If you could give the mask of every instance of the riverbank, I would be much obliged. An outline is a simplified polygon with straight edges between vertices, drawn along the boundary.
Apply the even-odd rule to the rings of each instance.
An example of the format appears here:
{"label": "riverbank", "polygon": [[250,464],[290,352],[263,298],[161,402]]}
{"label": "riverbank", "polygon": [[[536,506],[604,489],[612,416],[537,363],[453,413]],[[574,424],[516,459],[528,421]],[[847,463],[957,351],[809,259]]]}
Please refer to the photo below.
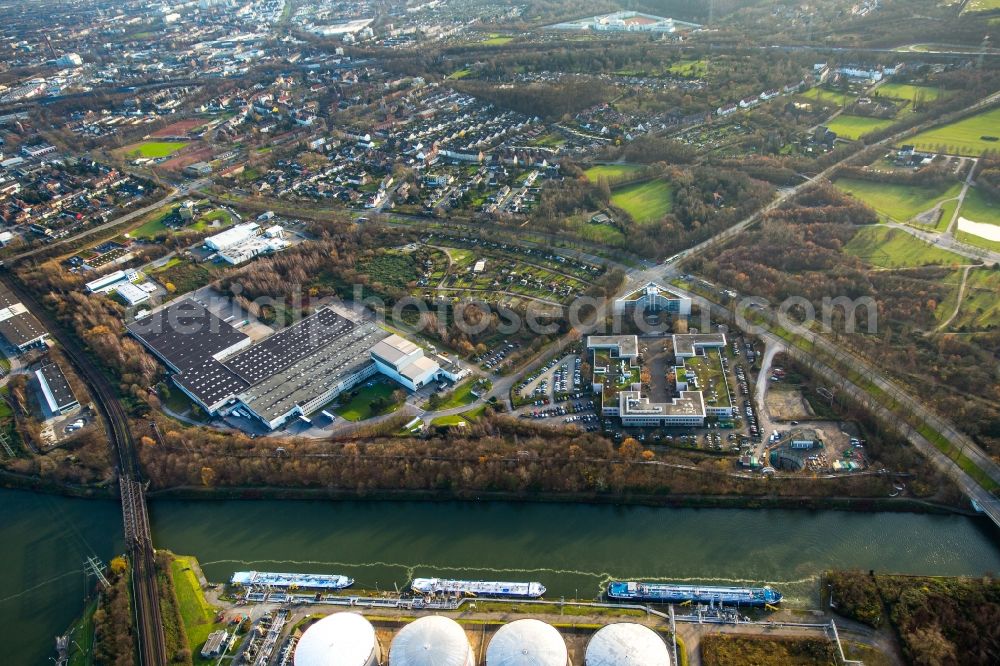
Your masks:
{"label": "riverbank", "polygon": [[468,493],[441,491],[411,490],[358,492],[323,488],[252,487],[234,488],[209,488],[183,487],[150,491],[147,496],[151,499],[202,500],[297,500],[435,502],[501,502],[525,504],[583,504],[599,506],[627,506],[667,508],[774,509],[815,511],[824,510],[867,512],[892,512],[941,514],[953,514],[974,517],[979,515],[974,510],[917,498],[898,497],[868,498],[813,496],[786,497],[782,496],[680,495],[656,495],[629,493],[620,495],[585,493],[520,493],[499,491]]}
{"label": "riverbank", "polygon": [[[311,500],[356,501],[499,502],[552,504],[580,504],[676,508],[782,509],[812,511],[827,510],[865,512],[889,512],[947,514],[976,517],[980,515],[974,509],[919,498],[898,497],[759,496],[707,495],[668,495],[633,493],[616,494],[578,493],[526,493],[495,491],[484,491],[473,493],[425,490],[372,491],[363,493],[355,491],[324,488],[265,487],[228,487],[224,488],[180,487],[149,491],[148,498],[214,501],[225,500]],[[35,492],[81,499],[117,499],[116,486],[75,486],[37,477],[27,477],[0,470],[0,488]]]}
{"label": "riverbank", "polygon": [[[834,568],[940,575],[975,575],[1000,570],[1000,541],[993,526],[958,515],[930,513],[714,508],[674,508],[552,502],[254,500],[184,500],[159,497],[150,503],[150,521],[154,542],[162,548],[198,557],[208,581],[226,581],[237,569],[339,573],[355,578],[357,589],[390,590],[403,587],[417,575],[485,579],[538,580],[547,586],[549,598],[595,599],[611,579],[700,581],[724,584],[771,583],[786,595],[783,605],[792,613],[822,606],[816,591],[821,572]],[[6,520],[0,522],[0,588],[0,622],[16,640],[9,648],[8,661],[33,665],[53,654],[53,638],[80,616],[85,590],[93,590],[97,582],[84,574],[84,560],[93,555],[106,562],[123,551],[121,507],[116,500],[80,499],[16,490],[0,490]]]}

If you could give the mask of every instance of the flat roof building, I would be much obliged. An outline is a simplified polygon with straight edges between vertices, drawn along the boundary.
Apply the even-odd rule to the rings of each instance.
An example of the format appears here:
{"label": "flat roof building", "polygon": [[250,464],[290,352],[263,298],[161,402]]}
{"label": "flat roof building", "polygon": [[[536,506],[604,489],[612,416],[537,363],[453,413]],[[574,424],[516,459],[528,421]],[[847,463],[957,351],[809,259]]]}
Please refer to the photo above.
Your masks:
{"label": "flat roof building", "polygon": [[48,361],[34,372],[40,386],[42,394],[50,413],[62,415],[68,413],[81,405],[74,395],[67,379],[59,366],[53,361]]}
{"label": "flat roof building", "polygon": [[186,299],[129,325],[129,331],[176,373],[173,378],[177,386],[211,414],[244,409],[274,430],[292,418],[313,413],[345,391],[380,372],[413,391],[434,380],[441,371],[437,362],[426,356],[420,347],[371,323],[357,323],[341,316],[329,308],[321,308],[308,317],[253,344],[249,338],[210,312],[197,301]]}
{"label": "flat roof building", "polygon": [[692,358],[700,352],[704,353],[704,349],[725,347],[726,343],[725,334],[674,334],[672,338],[675,356],[678,358]]}
{"label": "flat roof building", "polygon": [[25,351],[33,347],[42,345],[49,334],[44,328],[41,323],[20,301],[14,294],[5,287],[0,284],[0,333],[7,342],[21,352]]}
{"label": "flat roof building", "polygon": [[610,416],[618,416],[624,426],[643,427],[666,426],[703,426],[707,417],[732,418],[732,402],[723,371],[718,378],[724,386],[711,386],[707,404],[704,386],[697,386],[694,373],[686,373],[683,359],[704,356],[707,350],[726,346],[725,336],[721,334],[701,335],[673,335],[675,354],[682,362],[676,369],[676,388],[678,395],[670,400],[654,402],[644,395],[640,380],[641,368],[638,359],[638,337],[633,335],[611,336],[588,336],[587,347],[592,352],[593,390],[601,395],[601,413]]}
{"label": "flat roof building", "polygon": [[133,307],[150,299],[149,293],[129,281],[117,287],[115,291],[129,306]]}

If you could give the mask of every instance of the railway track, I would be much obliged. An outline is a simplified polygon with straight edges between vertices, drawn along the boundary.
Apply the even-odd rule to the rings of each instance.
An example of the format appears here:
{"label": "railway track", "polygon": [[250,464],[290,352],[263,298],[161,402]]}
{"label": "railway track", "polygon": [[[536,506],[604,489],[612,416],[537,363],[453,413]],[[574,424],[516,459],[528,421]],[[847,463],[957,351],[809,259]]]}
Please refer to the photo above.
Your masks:
{"label": "railway track", "polygon": [[73,365],[88,388],[103,418],[118,473],[126,544],[132,565],[131,583],[134,603],[139,662],[142,666],[164,666],[168,663],[163,625],[159,601],[154,552],[149,524],[144,485],[141,481],[140,467],[127,415],[107,377],[71,334],[49,315],[34,296],[6,271],[0,271],[0,279],[39,320],[50,334],[61,346],[63,352]]}

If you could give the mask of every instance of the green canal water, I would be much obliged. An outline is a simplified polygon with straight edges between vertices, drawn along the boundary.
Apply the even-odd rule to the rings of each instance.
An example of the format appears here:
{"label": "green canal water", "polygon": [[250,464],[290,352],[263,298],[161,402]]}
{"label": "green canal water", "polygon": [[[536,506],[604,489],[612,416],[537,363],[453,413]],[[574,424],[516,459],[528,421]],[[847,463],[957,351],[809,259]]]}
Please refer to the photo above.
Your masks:
{"label": "green canal water", "polygon": [[[716,581],[732,583],[767,582],[778,586],[792,605],[810,607],[816,603],[818,574],[830,567],[945,575],[972,575],[1000,571],[1000,542],[995,529],[982,521],[960,517],[907,514],[754,510],[621,508],[589,505],[268,501],[222,502],[158,500],[151,504],[152,533],[157,546],[199,557],[210,580],[224,581],[237,569],[343,573],[355,578],[359,587],[385,590],[404,586],[412,576],[430,575],[540,581],[550,589],[549,597],[595,597],[610,578]],[[52,639],[80,612],[84,557],[92,551],[106,560],[121,548],[120,520],[116,503],[37,496],[22,492],[0,491],[0,636],[8,653],[4,663],[41,665],[51,653]]]}

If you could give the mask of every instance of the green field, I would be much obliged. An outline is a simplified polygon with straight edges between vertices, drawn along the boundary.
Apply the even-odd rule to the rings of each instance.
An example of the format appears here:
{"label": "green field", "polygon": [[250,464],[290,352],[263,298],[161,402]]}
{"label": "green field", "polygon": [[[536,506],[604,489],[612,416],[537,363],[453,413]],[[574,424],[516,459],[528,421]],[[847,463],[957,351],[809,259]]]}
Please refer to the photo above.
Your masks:
{"label": "green field", "polygon": [[640,224],[654,222],[670,212],[672,205],[673,189],[671,185],[665,181],[657,179],[620,188],[612,191],[611,204],[623,210],[636,222]]}
{"label": "green field", "polygon": [[180,150],[189,145],[189,142],[175,141],[147,141],[138,145],[136,149],[128,153],[133,156],[139,156],[149,158],[159,158],[168,156]]}
{"label": "green field", "polygon": [[975,188],[970,187],[965,196],[960,213],[961,216],[973,221],[986,224],[1000,225],[1000,203],[992,201]]}
{"label": "green field", "polygon": [[883,119],[841,114],[826,124],[829,130],[835,132],[839,137],[854,140],[874,131],[890,126],[895,122],[893,119]]}
{"label": "green field", "polygon": [[875,89],[878,96],[902,100],[913,101],[920,96],[926,101],[934,101],[946,93],[940,89],[935,87],[896,83],[886,83]]}
{"label": "green field", "polygon": [[474,421],[481,417],[486,408],[486,404],[483,404],[457,415],[445,416],[436,418],[431,421],[431,425],[438,426],[455,426],[472,421]]}
{"label": "green field", "polygon": [[671,64],[668,70],[671,73],[679,76],[691,78],[704,78],[708,73],[708,61],[703,59],[698,60],[684,60]]}
{"label": "green field", "polygon": [[[392,412],[399,408],[401,403],[392,404],[392,393],[401,387],[387,380],[375,379],[365,385],[351,391],[341,397],[342,405],[335,410],[337,414],[350,421],[362,421],[378,415]],[[382,400],[386,402],[388,406],[379,412],[374,412],[372,402]]]}
{"label": "green field", "polygon": [[209,634],[218,629],[225,628],[223,624],[214,622],[217,612],[207,601],[193,567],[197,561],[191,557],[175,556],[171,562],[171,571],[180,612],[188,639],[188,643],[195,663],[211,663],[216,660],[201,660],[199,653]]}
{"label": "green field", "polygon": [[892,184],[845,178],[834,181],[837,187],[872,207],[876,212],[895,221],[905,222],[932,208],[940,201],[958,196],[962,187],[959,182],[947,187],[924,187]]}
{"label": "green field", "polygon": [[[950,124],[924,131],[915,137],[906,139],[905,143],[915,145],[916,149],[929,151],[971,156],[979,156],[986,150],[1000,151],[1000,108],[996,108]],[[993,137],[998,140],[987,140],[982,137]]]}
{"label": "green field", "polygon": [[806,97],[812,100],[833,106],[847,106],[854,103],[858,96],[838,90],[830,90],[826,88],[816,87],[801,93],[802,97]]}
{"label": "green field", "polygon": [[497,46],[504,45],[513,40],[513,37],[496,34],[491,34],[481,42],[482,45],[491,46]]}
{"label": "green field", "polygon": [[588,180],[592,182],[596,182],[603,178],[612,181],[626,178],[637,174],[642,171],[644,167],[638,165],[622,164],[612,164],[610,165],[596,165],[587,169],[584,173]]}
{"label": "green field", "polygon": [[951,325],[952,330],[965,328],[980,329],[1000,325],[1000,272],[988,269],[973,269],[969,274],[966,290],[961,308],[958,315]]}
{"label": "green field", "polygon": [[573,233],[581,239],[597,243],[610,247],[623,247],[625,243],[626,237],[618,228],[605,224],[594,224],[587,221],[575,221],[571,228]]}
{"label": "green field", "polygon": [[862,227],[844,247],[844,251],[851,255],[856,256],[874,266],[885,268],[895,268],[939,264],[943,265],[962,264],[967,261],[964,257],[929,244],[900,229],[893,229],[882,226]]}
{"label": "green field", "polygon": [[[468,405],[475,401],[476,397],[471,394],[476,385],[475,379],[468,379],[450,391],[451,396],[442,402],[436,409],[440,411]],[[430,409],[428,403],[424,403],[424,409]]]}
{"label": "green field", "polygon": [[981,12],[986,12],[1000,10],[1000,0],[969,0],[962,11],[963,14]]}
{"label": "green field", "polygon": [[835,106],[839,107],[848,105],[854,102],[855,96],[843,92],[830,90],[820,87],[815,87],[803,92],[801,96]]}
{"label": "green field", "polygon": [[451,73],[447,78],[450,79],[459,79],[464,78],[471,74],[471,70],[467,68],[463,68]]}

